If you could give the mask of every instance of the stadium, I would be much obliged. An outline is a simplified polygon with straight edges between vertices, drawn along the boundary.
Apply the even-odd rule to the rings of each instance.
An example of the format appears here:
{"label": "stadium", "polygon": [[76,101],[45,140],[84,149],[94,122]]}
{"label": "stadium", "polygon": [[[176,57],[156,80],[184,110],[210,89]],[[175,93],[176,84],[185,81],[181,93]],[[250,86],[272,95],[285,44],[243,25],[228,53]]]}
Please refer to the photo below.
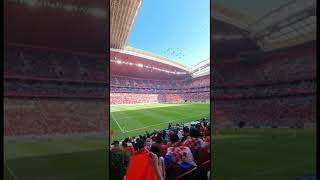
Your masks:
{"label": "stadium", "polygon": [[[126,168],[126,179],[133,179],[140,177],[151,180],[155,176],[148,176],[148,165],[143,163],[143,157],[150,152],[157,154],[160,161],[167,165],[161,168],[162,177],[168,179],[184,179],[191,178],[206,179],[210,166],[210,143],[208,134],[210,127],[210,60],[209,55],[204,59],[195,59],[195,65],[188,66],[178,61],[181,51],[175,55],[175,59],[139,48],[129,46],[131,37],[135,35],[134,28],[138,29],[139,23],[146,19],[141,18],[150,6],[150,2],[135,0],[133,1],[111,1],[110,18],[111,29],[110,40],[110,107],[111,159],[112,177],[116,174],[118,169]],[[130,156],[130,164],[113,169],[113,165],[119,167],[116,154],[121,152],[127,152]],[[144,29],[153,29],[151,23],[145,23]],[[161,37],[171,42],[175,40],[174,37]],[[160,42],[156,40],[149,42],[149,46]],[[156,3],[157,4],[172,4],[168,2]],[[148,39],[140,36],[139,40]],[[181,160],[174,159],[181,155]],[[197,131],[201,136],[195,135]],[[143,36],[149,36],[145,32]],[[182,167],[186,164],[190,167]],[[178,137],[177,141],[173,138]],[[209,24],[209,15],[207,23]],[[209,47],[209,40],[207,46]]]}
{"label": "stadium", "polygon": [[[190,122],[205,117],[209,117],[209,111],[210,69],[210,59],[201,62],[190,70],[186,67],[157,56],[149,54],[143,51],[134,49],[126,50],[118,50],[112,49],[110,62],[111,72],[110,86],[111,90],[110,98],[111,104],[111,130],[114,130],[114,137],[118,137],[124,134],[132,132],[131,135],[135,135],[149,131],[167,126],[169,122]],[[152,122],[154,113],[169,113],[169,116],[159,116],[159,121]],[[145,118],[150,118],[145,122],[136,122],[134,118],[138,119]],[[186,113],[186,117],[180,114],[191,110],[196,111],[192,113]],[[146,113],[153,111],[149,117]],[[171,114],[176,111],[176,115]],[[147,112],[142,109],[146,108]]]}
{"label": "stadium", "polygon": [[[139,10],[139,1],[126,1],[130,4],[113,4],[118,8],[108,13],[110,5],[103,1],[97,0],[86,1],[80,0],[4,0],[5,40],[3,92],[4,100],[4,180],[27,179],[75,179],[79,180],[96,179],[106,179],[109,175],[108,169],[109,129],[112,140],[126,141],[126,137],[145,135],[146,131],[152,133],[168,126],[188,126],[196,121],[211,116],[212,138],[208,142],[212,143],[211,155],[212,179],[303,179],[315,177],[316,169],[316,62],[316,45],[317,41],[316,28],[316,0],[279,0],[259,1],[243,0],[237,4],[230,0],[214,0],[211,4],[211,52],[210,59],[199,59],[199,64],[190,68],[173,60],[147,51],[126,46],[130,29]],[[191,178],[203,173],[209,165],[205,164],[176,176],[183,179]],[[211,103],[211,115],[209,111],[209,99]],[[109,101],[112,106],[109,113]],[[209,75],[208,65],[212,70]]]}
{"label": "stadium", "polygon": [[243,1],[215,0],[211,8],[211,80],[212,84],[211,89],[211,115],[213,130],[213,179],[315,179],[316,169],[316,88],[317,84],[316,69],[317,58],[316,53],[317,36],[316,31],[316,0],[296,1],[292,0],[268,1]]}

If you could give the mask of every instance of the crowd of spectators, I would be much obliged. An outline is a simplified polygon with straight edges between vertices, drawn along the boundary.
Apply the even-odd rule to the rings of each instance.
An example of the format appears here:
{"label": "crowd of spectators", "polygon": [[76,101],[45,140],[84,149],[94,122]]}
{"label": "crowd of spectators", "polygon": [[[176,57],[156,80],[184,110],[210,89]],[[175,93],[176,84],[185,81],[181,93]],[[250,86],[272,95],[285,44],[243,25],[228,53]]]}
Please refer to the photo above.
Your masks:
{"label": "crowd of spectators", "polygon": [[316,123],[316,95],[304,95],[302,96],[274,97],[272,98],[246,99],[229,99],[215,100],[214,107],[214,115],[213,122],[215,126],[233,126],[242,121],[246,122],[246,126],[257,127],[270,127],[274,126],[281,127],[296,127],[299,125],[309,123]]}
{"label": "crowd of spectators", "polygon": [[4,59],[4,76],[18,76],[31,79],[55,79],[86,81],[107,81],[108,78],[107,65],[105,57],[101,57],[78,54],[48,50],[41,48],[34,48],[12,47],[9,46],[7,49],[5,58]]}
{"label": "crowd of spectators", "polygon": [[74,99],[62,100],[53,98],[49,99],[38,99],[32,98],[28,99],[16,98],[4,98],[4,136],[28,136],[51,135],[81,134],[92,133],[102,133],[106,131],[106,117],[108,117],[107,101],[97,99],[93,99],[84,101],[80,99]]}
{"label": "crowd of spectators", "polygon": [[98,132],[101,133],[105,132],[107,112],[108,82],[108,69],[106,59],[104,55],[88,54],[61,50],[10,44],[6,48],[6,53],[4,57],[4,127],[5,136],[23,136],[64,134],[72,134]]}
{"label": "crowd of spectators", "polygon": [[41,81],[29,81],[17,79],[13,80],[11,79],[4,80],[4,96],[21,96],[44,97],[58,97],[56,96],[63,97],[107,97],[109,87],[105,84],[94,84],[96,83],[88,84],[81,84],[67,82],[53,81],[49,82]]}
{"label": "crowd of spectators", "polygon": [[112,87],[111,85],[111,92],[120,93],[150,93],[165,94],[169,93],[172,94],[185,93],[202,92],[208,92],[210,91],[210,87],[193,88],[185,89],[162,89],[148,88],[130,87]]}
{"label": "crowd of spectators", "polygon": [[214,99],[230,99],[239,98],[237,99],[244,98],[254,98],[282,96],[290,96],[308,94],[315,94],[316,92],[316,88],[317,84],[315,79],[310,79],[308,80],[300,80],[296,81],[286,82],[271,84],[265,84],[245,86],[237,86],[231,87],[225,88],[227,87],[221,87],[213,88],[211,92],[213,100]]}
{"label": "crowd of spectators", "polygon": [[[148,103],[164,103],[192,101],[193,102],[200,102],[209,101],[210,91],[210,77],[206,76],[189,81],[173,80],[150,80],[146,79],[132,78],[120,76],[113,76],[110,82],[111,100],[111,104],[125,104]],[[123,96],[118,95],[122,94]]]}
{"label": "crowd of spectators", "polygon": [[110,96],[110,101],[111,105],[128,104],[135,104],[152,103],[157,103],[158,101],[158,95],[156,94],[143,94],[125,93],[111,93]]}
{"label": "crowd of spectators", "polygon": [[[159,130],[155,130],[151,133],[147,132],[145,134],[134,137],[128,137],[112,143],[110,148],[111,150],[111,161],[114,165],[110,166],[114,169],[112,176],[118,179],[131,179],[137,179],[137,177],[148,177],[148,179],[175,179],[182,176],[194,177],[200,180],[209,178],[207,176],[210,166],[210,123],[208,119],[204,118],[188,125],[184,124],[174,124],[170,123],[167,128]],[[156,155],[156,167],[154,168],[152,155]]]}
{"label": "crowd of spectators", "polygon": [[248,85],[246,86],[252,85],[270,83],[286,82],[304,79],[316,79],[316,56],[312,56],[306,55],[307,56],[302,56],[290,58],[281,58],[267,59],[260,63],[252,64],[243,64],[240,62],[223,62],[215,64],[212,73],[213,80],[212,80],[216,87],[226,86],[231,87],[229,86]]}
{"label": "crowd of spectators", "polygon": [[159,94],[139,93],[111,93],[110,95],[110,99],[111,105],[132,104],[138,104],[159,103],[168,103],[189,102],[205,102],[209,101],[209,97],[210,95],[209,91],[207,92],[183,93],[177,94]]}
{"label": "crowd of spectators", "polygon": [[204,77],[206,78],[201,78],[193,80],[154,80],[148,79],[134,78],[130,77],[116,76],[115,75],[111,77],[110,82],[111,87],[117,87],[138,88],[142,88],[147,89],[149,88],[161,90],[180,90],[185,89],[198,88],[209,87],[210,85],[210,77],[208,76]]}
{"label": "crowd of spectators", "polygon": [[16,46],[12,45],[7,47],[4,62],[4,96],[9,97],[67,97],[106,98],[108,93],[108,73],[105,58],[98,55],[80,54],[81,53],[68,52],[61,50],[56,50],[34,47]]}

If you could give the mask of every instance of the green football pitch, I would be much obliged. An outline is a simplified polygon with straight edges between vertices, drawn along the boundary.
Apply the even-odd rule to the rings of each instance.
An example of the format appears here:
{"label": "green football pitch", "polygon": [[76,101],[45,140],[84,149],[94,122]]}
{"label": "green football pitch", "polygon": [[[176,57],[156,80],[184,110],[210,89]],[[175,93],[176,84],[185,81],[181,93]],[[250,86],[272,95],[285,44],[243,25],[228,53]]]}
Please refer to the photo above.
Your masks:
{"label": "green football pitch", "polygon": [[125,137],[132,136],[143,135],[147,131],[152,133],[154,129],[158,130],[159,129],[166,128],[170,122],[175,123],[186,123],[198,120],[205,117],[209,117],[210,109],[210,103],[181,103],[179,104],[151,104],[147,105],[125,106],[111,107],[110,118],[110,131],[114,131],[113,132],[112,140],[118,140]]}
{"label": "green football pitch", "polygon": [[278,128],[276,129],[240,129],[236,132],[233,130],[222,130],[214,129],[212,136],[213,140],[212,143],[213,175],[214,179],[221,180],[295,180],[295,177],[302,176],[310,176],[316,174],[316,129],[288,129]]}
{"label": "green football pitch", "polygon": [[48,142],[41,141],[37,142],[11,143],[6,143],[4,147],[5,154],[4,169],[4,179],[7,180],[77,180],[100,179],[108,179],[108,151],[107,147],[108,143],[106,139],[88,138],[77,138],[79,139],[59,140],[55,140]]}

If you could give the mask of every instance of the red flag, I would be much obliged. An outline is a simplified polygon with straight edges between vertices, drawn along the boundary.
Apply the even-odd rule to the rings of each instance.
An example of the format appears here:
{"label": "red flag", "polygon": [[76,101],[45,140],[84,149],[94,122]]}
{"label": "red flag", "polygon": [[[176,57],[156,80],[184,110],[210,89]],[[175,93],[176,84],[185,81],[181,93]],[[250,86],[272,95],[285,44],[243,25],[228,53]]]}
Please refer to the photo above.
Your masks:
{"label": "red flag", "polygon": [[126,180],[156,180],[155,172],[153,168],[150,163],[150,159],[149,152],[145,150],[143,152],[135,154],[136,155],[131,156],[131,158],[128,169],[127,170],[126,176]]}
{"label": "red flag", "polygon": [[110,137],[114,136],[115,134],[116,133],[112,130],[111,132],[110,130]]}

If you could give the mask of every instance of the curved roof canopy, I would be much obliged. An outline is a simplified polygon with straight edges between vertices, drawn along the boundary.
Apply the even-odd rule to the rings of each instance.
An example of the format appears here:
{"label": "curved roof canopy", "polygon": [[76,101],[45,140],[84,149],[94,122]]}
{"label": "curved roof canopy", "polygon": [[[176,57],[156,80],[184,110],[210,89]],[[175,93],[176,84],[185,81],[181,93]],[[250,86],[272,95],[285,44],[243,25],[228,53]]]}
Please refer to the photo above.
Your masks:
{"label": "curved roof canopy", "polygon": [[[211,13],[213,20],[223,21],[224,22],[230,24],[248,32],[248,37],[257,43],[262,50],[269,51],[297,45],[316,40],[316,0],[278,0],[260,1],[244,0],[240,1],[226,0],[216,0],[212,5],[211,9],[213,13]],[[212,36],[215,36],[214,32]]]}
{"label": "curved roof canopy", "polygon": [[132,27],[132,25],[137,14],[142,1],[143,0],[110,0],[110,20],[111,30],[110,34],[111,38],[111,43],[110,41],[111,48],[119,49],[123,49],[125,46],[127,42],[129,33]]}
{"label": "curved roof canopy", "polygon": [[108,26],[109,22],[109,14],[107,10],[109,6],[106,1],[100,0],[53,0],[5,0],[5,32],[6,36],[5,41],[6,45],[15,44],[19,44],[69,50],[90,53],[107,54],[109,47],[109,30]]}

